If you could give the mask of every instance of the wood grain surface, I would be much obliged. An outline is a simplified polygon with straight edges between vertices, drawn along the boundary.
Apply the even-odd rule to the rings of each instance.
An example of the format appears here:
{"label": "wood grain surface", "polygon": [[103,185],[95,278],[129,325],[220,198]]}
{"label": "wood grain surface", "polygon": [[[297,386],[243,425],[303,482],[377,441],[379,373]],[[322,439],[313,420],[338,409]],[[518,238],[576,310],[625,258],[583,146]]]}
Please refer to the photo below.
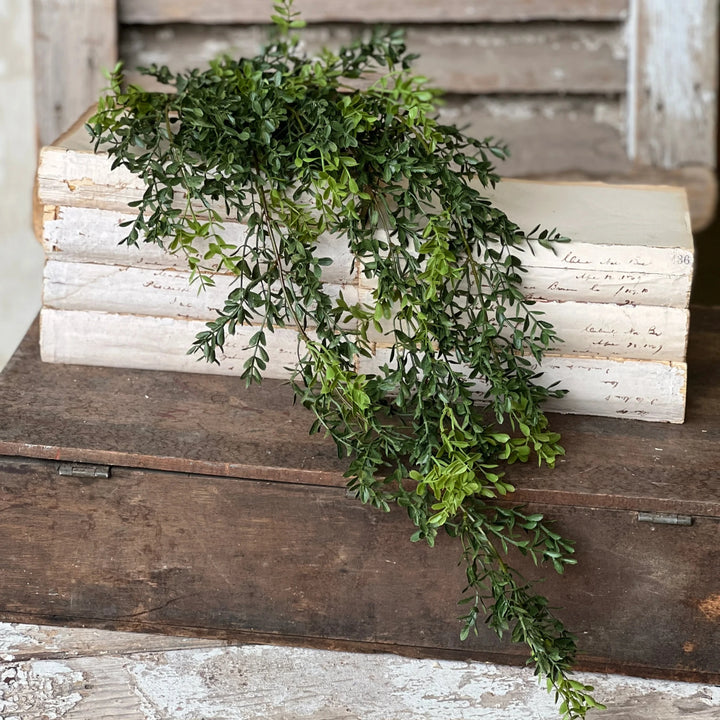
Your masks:
{"label": "wood grain surface", "polygon": [[[348,21],[375,23],[379,22],[470,21],[519,21],[544,19],[618,21],[627,17],[629,0],[585,0],[579,3],[574,0],[507,0],[448,0],[441,4],[431,0],[401,0],[392,4],[381,0],[367,0],[363,3],[347,2],[325,2],[321,0],[297,0],[295,7],[308,22],[325,22]],[[246,0],[240,4],[219,0],[120,0],[118,4],[119,21],[129,24],[147,24],[182,22],[189,23],[230,23],[267,22],[269,13],[269,4],[264,0]]]}
{"label": "wood grain surface", "polygon": [[716,48],[718,40],[718,4],[710,0],[686,0],[680,4],[673,0],[639,0],[635,3],[634,18],[628,29],[637,36],[630,40],[636,59],[629,65],[628,102],[630,126],[628,151],[631,157],[642,163],[666,168],[694,164],[716,165],[717,105],[717,58],[705,48]]}
{"label": "wood grain surface", "polygon": [[[467,26],[462,24],[439,27],[416,25],[407,29],[407,49],[419,55],[412,68],[448,93],[554,93],[587,94],[623,93],[626,86],[625,49],[622,26],[600,24],[589,29],[580,24],[559,25],[538,23],[518,24],[496,26],[486,25]],[[120,53],[127,63],[129,81],[154,89],[134,71],[138,66],[146,67],[154,63],[167,65],[174,73],[195,67],[206,67],[209,61],[223,54],[238,57],[253,57],[267,41],[267,28],[263,26],[209,25],[182,24],[167,26],[136,25],[126,28],[121,37]],[[309,26],[303,33],[304,46],[310,54],[317,53],[324,47],[336,50],[361,36],[362,28],[352,25],[334,24],[323,26]]]}
{"label": "wood grain surface", "polygon": [[[457,602],[464,580],[455,542],[443,537],[433,549],[407,541],[412,527],[402,512],[381,513],[347,497],[342,489],[163,473],[115,468],[110,479],[58,478],[53,463],[9,459],[2,463],[2,567],[4,582],[0,594],[0,619],[42,622],[217,637],[392,651],[422,656],[523,660],[524,648],[501,643],[491,632],[481,629],[479,636],[460,643]],[[541,589],[581,639],[581,668],[705,680],[720,677],[716,654],[718,582],[711,569],[718,564],[719,518],[695,517],[691,528],[638,523],[637,513],[622,510],[533,504],[529,509],[550,515],[561,533],[576,540],[578,567],[557,578],[550,569],[519,563],[527,577],[548,576]]]}
{"label": "wood grain surface", "polygon": [[36,112],[38,140],[41,145],[52,142],[74,122],[79,114],[95,101],[106,84],[103,72],[112,69],[117,60],[117,41],[118,31],[115,9],[115,0],[86,0],[68,3],[55,0],[32,0],[33,12],[33,38]]}

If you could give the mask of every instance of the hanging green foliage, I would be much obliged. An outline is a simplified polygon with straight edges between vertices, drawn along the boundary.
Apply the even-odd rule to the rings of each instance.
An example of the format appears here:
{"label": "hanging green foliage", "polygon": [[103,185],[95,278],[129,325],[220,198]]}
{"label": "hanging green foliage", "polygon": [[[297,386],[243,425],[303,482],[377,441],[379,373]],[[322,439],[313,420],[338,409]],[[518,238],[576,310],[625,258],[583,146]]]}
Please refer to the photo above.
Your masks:
{"label": "hanging green foliage", "polygon": [[[466,568],[461,635],[465,639],[481,622],[529,648],[531,664],[555,694],[563,718],[582,718],[595,703],[588,687],[569,678],[577,643],[541,597],[507,562],[514,551],[561,572],[574,561],[572,544],[551,529],[542,516],[498,502],[514,491],[503,467],[533,458],[551,466],[563,451],[542,410],[542,402],[563,392],[543,385],[535,367],[557,340],[555,331],[523,296],[521,255],[537,244],[547,247],[565,239],[548,231],[525,233],[482,195],[498,179],[491,160],[506,157],[506,148],[488,139],[476,140],[437,120],[438,93],[412,72],[401,31],[377,31],[368,40],[311,59],[302,52],[293,31],[303,25],[288,0],[275,5],[276,39],[256,58],[216,60],[207,70],[173,74],[165,67],[144,68],[143,73],[172,88],[166,93],[125,86],[120,65],[111,75],[111,85],[87,127],[118,164],[141,176],[147,185],[125,242],[152,242],[185,256],[194,280],[211,285],[213,271],[235,273],[237,281],[218,314],[189,350],[215,363],[227,339],[241,324],[255,327],[243,376],[248,384],[260,382],[268,362],[267,337],[275,328],[290,327],[298,332],[297,363],[291,374],[295,396],[315,417],[311,431],[328,434],[347,461],[348,488],[362,501],[387,511],[394,504],[405,508],[416,529],[411,539],[432,544],[441,530],[458,539],[458,554]],[[370,292],[355,303],[330,292],[322,274],[332,260],[318,250],[320,237],[330,235],[345,244]],[[227,221],[243,223],[247,238],[240,245],[228,242],[223,229]],[[378,336],[387,342],[384,354],[377,350]]]}

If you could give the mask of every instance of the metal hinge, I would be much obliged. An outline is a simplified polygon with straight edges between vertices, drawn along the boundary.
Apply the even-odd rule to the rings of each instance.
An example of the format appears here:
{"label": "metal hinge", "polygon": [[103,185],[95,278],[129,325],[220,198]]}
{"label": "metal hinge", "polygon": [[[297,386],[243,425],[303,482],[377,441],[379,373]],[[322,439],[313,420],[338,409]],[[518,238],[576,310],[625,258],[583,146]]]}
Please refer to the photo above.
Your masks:
{"label": "metal hinge", "polygon": [[58,474],[62,476],[69,476],[83,478],[110,478],[110,466],[106,465],[100,465],[81,463],[60,463],[58,469]]}
{"label": "metal hinge", "polygon": [[637,518],[639,522],[645,522],[657,524],[688,526],[693,525],[693,520],[692,516],[682,515],[667,513],[638,512]]}

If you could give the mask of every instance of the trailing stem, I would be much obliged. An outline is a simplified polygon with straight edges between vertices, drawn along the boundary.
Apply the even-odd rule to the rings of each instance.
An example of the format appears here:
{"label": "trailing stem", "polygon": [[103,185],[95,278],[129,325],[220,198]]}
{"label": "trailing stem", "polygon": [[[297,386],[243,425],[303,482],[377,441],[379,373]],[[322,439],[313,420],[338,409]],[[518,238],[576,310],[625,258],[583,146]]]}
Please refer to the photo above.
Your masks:
{"label": "trailing stem", "polygon": [[[164,66],[141,71],[173,90],[165,94],[125,85],[121,65],[110,75],[110,88],[87,125],[98,146],[102,143],[115,162],[142,176],[147,188],[128,227],[127,243],[154,242],[186,257],[192,277],[210,285],[215,272],[231,273],[238,279],[217,316],[196,339],[190,351],[216,363],[227,340],[242,326],[251,326],[243,377],[247,383],[260,382],[268,364],[267,335],[279,326],[297,329],[299,358],[291,376],[296,398],[315,415],[311,431],[327,433],[347,462],[348,487],[362,501],[388,511],[393,504],[405,508],[415,527],[411,540],[432,543],[442,529],[458,539],[467,577],[462,635],[465,639],[482,622],[528,647],[531,663],[557,697],[564,718],[581,718],[596,704],[588,688],[568,677],[576,651],[575,639],[551,612],[547,601],[508,564],[510,553],[518,553],[560,572],[572,562],[573,547],[537,515],[507,505],[514,488],[506,469],[518,460],[552,464],[563,451],[541,408],[546,398],[562,396],[560,389],[543,385],[537,366],[544,353],[558,342],[555,331],[522,293],[523,252],[565,240],[555,232],[525,233],[484,196],[498,179],[491,161],[505,157],[506,149],[490,139],[477,140],[437,120],[438,93],[412,72],[401,31],[378,31],[335,53],[306,58],[291,33],[303,25],[288,0],[276,4],[277,39],[255,58],[213,60],[209,68],[174,75]],[[340,264],[348,279],[346,288],[327,282],[328,266]],[[242,223],[244,238],[230,241],[226,223]],[[353,88],[365,76],[364,90]]]}

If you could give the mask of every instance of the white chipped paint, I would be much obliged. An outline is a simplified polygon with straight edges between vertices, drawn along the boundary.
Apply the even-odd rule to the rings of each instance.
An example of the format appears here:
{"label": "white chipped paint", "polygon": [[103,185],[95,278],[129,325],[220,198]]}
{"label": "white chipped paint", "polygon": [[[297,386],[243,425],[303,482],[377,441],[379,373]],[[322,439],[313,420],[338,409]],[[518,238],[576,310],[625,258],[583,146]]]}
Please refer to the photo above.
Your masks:
{"label": "white chipped paint", "polygon": [[[242,646],[220,649],[157,653],[128,657],[120,665],[116,658],[101,659],[92,667],[87,661],[81,666],[90,671],[92,681],[100,688],[111,682],[116,687],[118,674],[128,678],[128,692],[138,699],[144,720],[247,720],[261,717],[270,720],[436,720],[557,720],[557,708],[529,669],[468,662],[406,659],[392,655],[371,655],[298,648],[263,646]],[[603,716],[609,720],[628,718],[627,709],[632,708],[633,720],[675,720],[686,713],[699,720],[711,720],[720,706],[720,689],[698,684],[668,683],[608,675],[579,674],[577,678],[596,686],[596,696],[610,706]]]}
{"label": "white chipped paint", "polygon": [[27,640],[27,628],[30,626],[18,626],[11,624],[0,623],[0,660],[7,662],[14,660],[16,649],[24,646]]}
{"label": "white chipped paint", "polygon": [[593,118],[596,123],[609,126],[616,130],[623,135],[628,132],[628,105],[626,98],[622,98],[617,102],[596,102],[593,106]]}
{"label": "white chipped paint", "polygon": [[[125,652],[118,647],[117,654],[67,659],[62,662],[39,660],[0,667],[0,716],[5,720],[95,720],[112,717],[139,720],[248,720],[262,717],[266,720],[489,720],[557,720],[557,708],[528,668],[469,662],[409,659],[387,654],[361,654],[310,649],[252,645],[153,652]],[[720,709],[720,688],[696,683],[665,682],[614,675],[579,673],[577,679],[595,686],[595,696],[608,705],[604,720],[625,720],[630,712],[634,720],[676,720],[687,716],[697,720],[715,720]],[[96,630],[100,647],[115,645],[115,634]],[[135,635],[131,647],[153,646],[154,636]],[[44,628],[29,626],[34,636]]]}
{"label": "white chipped paint", "polygon": [[509,720],[521,711],[527,720],[544,720],[556,713],[551,698],[538,687],[530,671],[475,663],[409,660],[390,655],[366,655],[302,649],[259,646],[191,653],[183,657],[176,653],[136,661],[127,667],[148,717],[171,717],[175,720],[195,720],[198,716],[211,720],[244,720],[250,717],[332,720],[339,718],[370,720],[408,720],[443,717],[459,720]]}
{"label": "white chipped paint", "polygon": [[715,164],[716,77],[715,56],[717,4],[710,0],[633,0],[630,18],[627,25],[627,42],[631,48],[628,71],[629,120],[628,143],[629,157],[666,168],[696,162]]}
{"label": "white chipped paint", "polygon": [[701,116],[705,108],[696,99],[691,80],[696,76],[695,57],[704,50],[702,39],[706,31],[704,25],[706,0],[654,0],[645,4],[643,9],[648,26],[647,42],[650,46],[649,54],[652,61],[647,63],[643,69],[646,84],[657,93],[661,93],[668,111],[683,119],[694,119]]}
{"label": "white chipped paint", "polygon": [[35,675],[39,678],[46,678],[72,673],[72,669],[65,663],[54,660],[48,660],[37,663],[34,669]]}
{"label": "white chipped paint", "polygon": [[51,661],[37,661],[18,664],[0,665],[0,717],[4,720],[62,720],[83,700],[80,690],[84,685],[83,674],[62,663]]}

